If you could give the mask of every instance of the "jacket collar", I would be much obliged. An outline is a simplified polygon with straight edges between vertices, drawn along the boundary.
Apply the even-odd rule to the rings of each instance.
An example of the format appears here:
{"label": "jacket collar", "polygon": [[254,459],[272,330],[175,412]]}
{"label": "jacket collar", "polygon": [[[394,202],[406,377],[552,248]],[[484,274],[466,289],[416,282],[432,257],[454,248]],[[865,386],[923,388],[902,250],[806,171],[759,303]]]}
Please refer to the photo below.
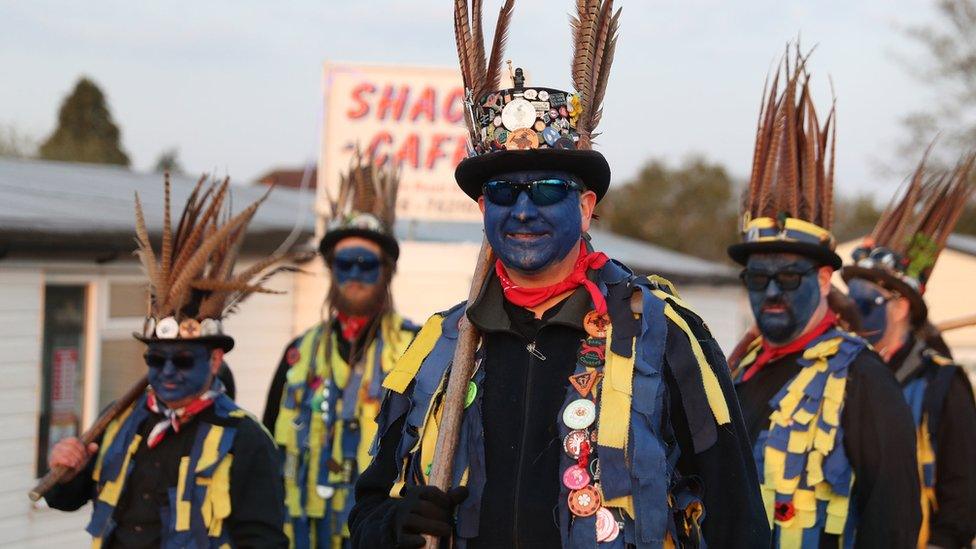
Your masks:
{"label": "jacket collar", "polygon": [[[515,332],[511,322],[503,307],[504,296],[500,282],[494,272],[490,271],[488,276],[477,297],[471,304],[467,311],[468,319],[482,332]],[[560,309],[551,317],[544,321],[546,325],[558,324],[583,331],[583,317],[594,307],[589,294],[584,287],[580,286],[570,294]],[[589,279],[595,281],[599,281],[599,271],[591,270],[587,275]]]}

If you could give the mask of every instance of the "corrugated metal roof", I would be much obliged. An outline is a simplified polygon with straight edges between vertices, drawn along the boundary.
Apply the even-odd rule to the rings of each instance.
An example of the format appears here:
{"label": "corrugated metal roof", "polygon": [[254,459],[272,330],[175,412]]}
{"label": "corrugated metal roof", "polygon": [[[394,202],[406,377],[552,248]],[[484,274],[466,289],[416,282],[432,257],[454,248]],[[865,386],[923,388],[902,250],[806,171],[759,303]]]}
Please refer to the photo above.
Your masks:
{"label": "corrugated metal roof", "polygon": [[[113,166],[13,159],[0,159],[0,233],[7,241],[16,238],[22,253],[29,253],[32,245],[49,249],[77,247],[82,242],[87,250],[98,250],[100,246],[115,252],[130,250],[134,231],[134,192],[139,193],[151,232],[158,233],[162,225],[163,192],[162,177],[154,173],[141,173]],[[728,282],[734,280],[735,271],[726,265],[704,260],[601,230],[592,230],[591,235],[596,247],[639,272],[653,272],[677,278],[714,280]],[[247,242],[263,235],[266,247],[284,238],[296,225],[306,238],[314,233],[313,190],[303,192],[286,188],[276,188],[252,221]],[[399,220],[395,229],[400,239],[433,242],[480,242],[483,233],[479,223],[467,223]],[[234,185],[231,190],[234,209],[238,212],[268,189],[262,185]],[[196,179],[175,175],[172,180],[172,203],[175,216],[196,183]]]}

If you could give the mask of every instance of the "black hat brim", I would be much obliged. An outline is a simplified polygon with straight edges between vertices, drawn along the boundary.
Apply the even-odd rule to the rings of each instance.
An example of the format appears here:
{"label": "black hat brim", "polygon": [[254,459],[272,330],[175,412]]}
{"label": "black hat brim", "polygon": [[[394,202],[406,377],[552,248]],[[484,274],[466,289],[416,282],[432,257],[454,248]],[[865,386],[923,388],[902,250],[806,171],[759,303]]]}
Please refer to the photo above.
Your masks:
{"label": "black hat brim", "polygon": [[732,259],[745,267],[749,256],[755,253],[788,253],[800,255],[817,261],[822,265],[831,266],[834,270],[841,269],[842,261],[839,255],[825,246],[817,244],[787,240],[771,240],[767,241],[748,242],[734,244],[728,247],[727,252]]}
{"label": "black hat brim", "polygon": [[852,279],[857,278],[867,280],[885,288],[897,292],[908,300],[910,305],[912,322],[917,326],[921,325],[927,318],[927,306],[921,294],[914,288],[895,276],[881,269],[864,267],[856,265],[847,265],[842,268],[840,273],[843,280],[847,283]]}
{"label": "black hat brim", "polygon": [[580,178],[587,188],[595,193],[599,202],[607,192],[610,183],[611,171],[606,159],[600,152],[590,150],[556,149],[549,148],[492,152],[467,158],[459,163],[454,174],[459,187],[473,200],[477,200],[482,194],[482,187],[490,178],[505,173],[530,170],[555,170],[569,172]]}
{"label": "black hat brim", "polygon": [[392,236],[372,230],[359,228],[337,228],[327,232],[321,240],[319,244],[319,252],[325,257],[329,256],[339,241],[349,237],[361,237],[375,242],[393,261],[397,261],[400,253],[398,242]]}
{"label": "black hat brim", "polygon": [[201,343],[213,348],[221,348],[225,353],[231,351],[234,347],[234,339],[226,335],[205,336],[191,339],[177,339],[147,338],[137,333],[133,333],[133,337],[142,342],[147,344],[154,343]]}

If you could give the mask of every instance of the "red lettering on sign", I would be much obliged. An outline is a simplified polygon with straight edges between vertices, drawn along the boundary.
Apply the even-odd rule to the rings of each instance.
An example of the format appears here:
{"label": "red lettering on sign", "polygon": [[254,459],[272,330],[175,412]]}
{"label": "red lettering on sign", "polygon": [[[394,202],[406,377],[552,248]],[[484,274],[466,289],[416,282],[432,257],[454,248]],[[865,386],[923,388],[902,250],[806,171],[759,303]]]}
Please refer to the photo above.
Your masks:
{"label": "red lettering on sign", "polygon": [[385,145],[392,145],[393,141],[392,135],[388,132],[382,131],[376,134],[370,142],[367,148],[367,156],[374,159],[377,164],[382,164],[386,162],[388,157],[388,153],[382,152],[381,148]]}
{"label": "red lettering on sign", "polygon": [[431,87],[425,88],[417,102],[413,106],[410,113],[410,120],[414,122],[422,115],[426,117],[429,122],[435,122],[435,114],[436,94],[435,89]]}
{"label": "red lettering on sign", "polygon": [[398,165],[402,165],[405,163],[416,169],[419,167],[419,136],[415,133],[411,133],[405,140],[396,153],[395,160]]}
{"label": "red lettering on sign", "polygon": [[356,106],[347,110],[347,116],[352,119],[357,119],[366,116],[369,112],[370,108],[368,100],[364,95],[371,95],[376,91],[376,87],[372,84],[367,82],[357,85],[352,91],[352,98]]}
{"label": "red lettering on sign", "polygon": [[393,85],[386,85],[383,90],[381,97],[377,106],[377,116],[379,120],[387,120],[388,115],[392,113],[392,119],[398,121],[402,119],[404,108],[409,95],[410,90],[409,86],[402,86],[396,90]]}
{"label": "red lettering on sign", "polygon": [[448,135],[438,133],[432,136],[432,142],[426,156],[425,165],[426,169],[433,169],[436,162],[441,158],[447,157],[445,153],[441,148],[444,142],[450,141],[452,137]]}
{"label": "red lettering on sign", "polygon": [[465,107],[463,102],[464,96],[463,89],[459,87],[454,89],[447,97],[444,103],[444,117],[451,123],[459,123],[463,119]]}
{"label": "red lettering on sign", "polygon": [[457,136],[455,139],[455,149],[452,161],[453,165],[455,166],[468,156],[467,136]]}

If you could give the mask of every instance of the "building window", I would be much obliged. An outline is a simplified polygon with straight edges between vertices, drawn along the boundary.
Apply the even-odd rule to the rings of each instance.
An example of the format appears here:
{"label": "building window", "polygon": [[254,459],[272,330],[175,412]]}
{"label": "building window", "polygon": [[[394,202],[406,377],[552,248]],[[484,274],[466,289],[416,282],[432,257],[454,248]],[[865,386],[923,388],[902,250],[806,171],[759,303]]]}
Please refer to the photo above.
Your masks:
{"label": "building window", "polygon": [[78,435],[83,412],[85,376],[84,366],[87,298],[85,285],[47,285],[45,289],[43,346],[42,351],[42,392],[39,428],[37,473],[39,477],[47,472],[48,453],[55,443],[64,438]]}

